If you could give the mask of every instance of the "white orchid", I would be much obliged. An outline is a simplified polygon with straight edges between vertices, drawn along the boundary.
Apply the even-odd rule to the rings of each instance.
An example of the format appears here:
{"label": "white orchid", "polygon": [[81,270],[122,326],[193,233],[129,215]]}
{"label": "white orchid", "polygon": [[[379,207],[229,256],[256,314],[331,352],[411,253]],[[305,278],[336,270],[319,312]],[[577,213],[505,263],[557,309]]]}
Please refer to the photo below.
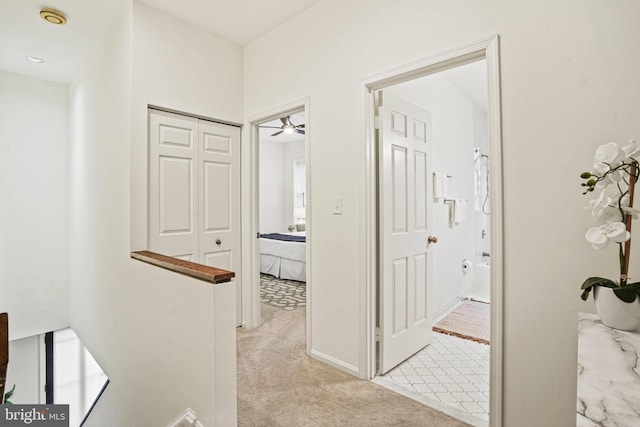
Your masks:
{"label": "white orchid", "polygon": [[607,221],[617,217],[616,219],[620,220],[620,212],[616,204],[617,200],[616,196],[620,196],[613,193],[611,187],[607,187],[602,190],[597,198],[590,200],[588,208],[592,209],[592,214],[596,220],[600,220]]}
{"label": "white orchid", "polygon": [[626,225],[621,222],[609,222],[597,227],[593,227],[588,230],[585,235],[586,240],[591,244],[594,249],[599,250],[608,246],[611,241],[618,243],[624,242],[630,239],[631,235],[626,229]]}
{"label": "white orchid", "polygon": [[630,140],[628,144],[624,148],[623,146],[622,150],[625,154],[625,160],[631,160],[640,155],[640,147],[634,140]]}
{"label": "white orchid", "polygon": [[593,169],[599,174],[604,174],[617,166],[625,159],[626,153],[620,149],[617,143],[613,142],[602,145],[597,148],[593,161]]}
{"label": "white orchid", "polygon": [[585,234],[586,240],[597,250],[603,249],[613,242],[619,244],[620,281],[617,283],[609,279],[598,277],[588,278],[582,285],[583,292],[581,298],[585,301],[594,286],[603,286],[613,288],[616,295],[625,302],[631,302],[640,296],[640,282],[628,283],[628,276],[630,256],[631,220],[640,217],[640,210],[633,207],[632,197],[634,190],[635,184],[639,177],[640,146],[633,141],[629,141],[627,145],[622,148],[616,143],[612,142],[598,147],[593,160],[593,172],[585,172],[580,175],[585,181],[581,185],[586,188],[583,194],[587,194],[600,188],[598,195],[590,201],[587,207],[600,225],[590,228]]}

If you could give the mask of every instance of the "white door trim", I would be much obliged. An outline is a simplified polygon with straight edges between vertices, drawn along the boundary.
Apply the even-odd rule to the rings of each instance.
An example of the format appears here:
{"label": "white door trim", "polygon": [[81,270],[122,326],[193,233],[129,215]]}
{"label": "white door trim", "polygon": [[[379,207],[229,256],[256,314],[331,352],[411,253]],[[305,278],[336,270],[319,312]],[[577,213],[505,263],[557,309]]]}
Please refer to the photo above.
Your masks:
{"label": "white door trim", "polygon": [[[310,140],[311,131],[310,104],[309,98],[303,98],[273,108],[248,118],[248,125],[242,128],[251,134],[243,136],[242,141],[251,141],[244,146],[243,152],[242,193],[242,226],[243,268],[243,297],[243,315],[242,326],[248,328],[256,328],[260,326],[260,295],[259,272],[259,257],[257,239],[257,234],[260,230],[258,222],[259,205],[258,164],[259,166],[258,137],[258,124],[278,118],[288,114],[305,110],[305,150],[307,198],[306,228],[307,242],[312,241],[312,185],[310,177],[312,166]],[[306,288],[307,299],[306,314],[306,337],[307,353],[310,352],[312,342],[311,325],[312,301],[310,297],[312,292],[311,273],[312,268],[311,261],[312,244],[307,244],[306,251]]]}
{"label": "white door trim", "polygon": [[503,214],[502,153],[499,36],[495,35],[481,40],[431,55],[427,57],[377,74],[363,81],[363,89],[365,105],[366,159],[366,177],[367,183],[365,199],[366,255],[366,285],[361,294],[361,307],[364,314],[360,329],[360,341],[364,350],[360,366],[365,366],[370,380],[376,375],[376,348],[375,333],[377,309],[377,280],[378,272],[377,249],[378,240],[377,229],[378,218],[377,193],[377,166],[374,120],[374,93],[379,89],[482,59],[486,59],[488,84],[488,114],[490,171],[491,229],[491,329],[490,376],[490,427],[499,427],[503,426],[503,332],[504,328],[503,305],[504,282]]}

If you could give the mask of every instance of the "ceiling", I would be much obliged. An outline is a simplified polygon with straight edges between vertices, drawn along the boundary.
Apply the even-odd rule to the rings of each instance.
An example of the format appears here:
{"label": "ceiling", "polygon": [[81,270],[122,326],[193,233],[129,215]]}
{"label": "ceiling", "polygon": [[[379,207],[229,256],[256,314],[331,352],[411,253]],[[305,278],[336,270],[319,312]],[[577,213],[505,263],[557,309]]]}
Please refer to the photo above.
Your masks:
{"label": "ceiling", "polygon": [[196,25],[226,39],[241,45],[247,44],[305,10],[321,0],[183,0],[179,1],[171,0],[140,0],[144,3]]}
{"label": "ceiling", "polygon": [[[0,69],[37,78],[65,83],[73,81],[81,65],[87,56],[92,54],[93,48],[103,37],[117,15],[131,0],[35,0],[0,0],[0,14],[4,19],[0,29]],[[190,22],[226,39],[241,45],[249,43],[320,0],[140,0],[147,4]],[[62,11],[69,20],[66,26],[48,24],[40,18],[39,11],[44,7],[51,7]],[[45,64],[34,64],[25,60],[25,56],[35,56],[45,60]]]}
{"label": "ceiling", "polygon": [[[0,16],[5,17],[0,29],[0,69],[37,78],[65,83],[73,80],[84,58],[91,54],[93,46],[104,37],[105,32],[125,2],[124,0],[95,1],[79,0],[51,0],[49,4],[36,0],[0,0]],[[67,25],[59,26],[47,23],[40,18],[39,13],[43,7],[52,7],[63,12],[68,20]],[[35,56],[45,60],[45,64],[34,64],[25,60],[25,56]]]}

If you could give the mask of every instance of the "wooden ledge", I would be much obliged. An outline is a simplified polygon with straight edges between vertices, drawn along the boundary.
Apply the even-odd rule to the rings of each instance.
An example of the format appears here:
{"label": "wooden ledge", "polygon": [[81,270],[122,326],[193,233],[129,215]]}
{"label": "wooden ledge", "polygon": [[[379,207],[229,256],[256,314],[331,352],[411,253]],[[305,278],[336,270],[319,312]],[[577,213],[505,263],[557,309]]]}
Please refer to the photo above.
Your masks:
{"label": "wooden ledge", "polygon": [[204,281],[210,282],[216,284],[230,281],[235,276],[234,272],[187,261],[171,257],[148,251],[131,252],[131,258],[157,266]]}

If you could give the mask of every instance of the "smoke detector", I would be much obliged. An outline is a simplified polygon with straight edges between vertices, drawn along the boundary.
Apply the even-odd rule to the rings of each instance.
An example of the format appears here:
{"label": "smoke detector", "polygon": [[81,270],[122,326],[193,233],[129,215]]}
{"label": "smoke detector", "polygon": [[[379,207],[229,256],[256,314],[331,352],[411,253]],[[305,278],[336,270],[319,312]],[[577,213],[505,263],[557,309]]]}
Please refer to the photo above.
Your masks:
{"label": "smoke detector", "polygon": [[66,17],[62,12],[55,9],[49,8],[45,8],[40,11],[40,17],[47,22],[51,23],[55,25],[66,25],[67,21]]}

